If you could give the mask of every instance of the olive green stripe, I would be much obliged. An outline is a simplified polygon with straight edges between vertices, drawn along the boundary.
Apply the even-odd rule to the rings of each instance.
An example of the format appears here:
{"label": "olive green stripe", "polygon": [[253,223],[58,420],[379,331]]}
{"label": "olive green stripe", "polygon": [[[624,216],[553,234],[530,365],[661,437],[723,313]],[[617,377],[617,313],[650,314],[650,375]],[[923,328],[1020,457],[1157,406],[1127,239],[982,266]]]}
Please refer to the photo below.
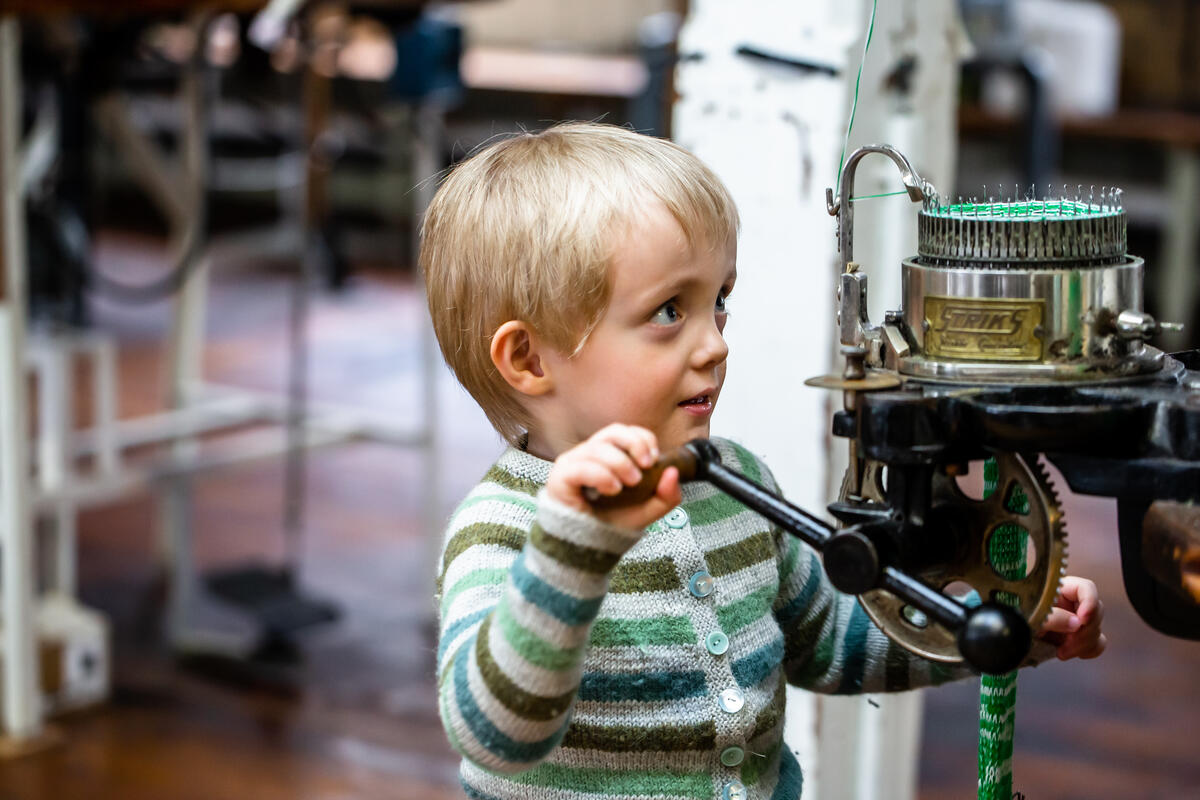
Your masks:
{"label": "olive green stripe", "polygon": [[506,578],[509,570],[502,568],[483,568],[468,573],[457,581],[451,589],[442,597],[441,606],[444,613],[454,599],[464,591],[481,586],[500,585]]}
{"label": "olive green stripe", "polygon": [[616,619],[606,618],[597,620],[592,629],[589,644],[594,647],[608,647],[695,644],[698,640],[690,618],[686,616],[663,616],[646,619]]}
{"label": "olive green stripe", "polygon": [[670,556],[657,559],[644,561],[635,561],[623,560],[617,564],[611,575],[609,586],[609,593],[627,593],[669,591],[681,588],[681,583],[676,573],[674,564]]}
{"label": "olive green stripe", "polygon": [[700,724],[688,726],[668,725],[658,726],[618,725],[613,726],[572,723],[568,728],[562,743],[563,748],[590,749],[611,752],[673,752],[709,750],[715,746],[716,733],[715,724],[711,719]]}
{"label": "olive green stripe", "polygon": [[575,767],[549,763],[544,763],[530,770],[507,776],[508,780],[523,784],[577,790],[586,787],[587,792],[601,795],[654,796],[666,795],[708,800],[713,797],[712,778],[707,772],[638,771]]}
{"label": "olive green stripe", "polygon": [[753,739],[774,729],[784,717],[786,703],[786,676],[781,672],[776,691],[771,700],[759,713],[756,718],[753,730],[749,738]]}
{"label": "olive green stripe", "polygon": [[511,681],[495,662],[487,645],[490,616],[482,624],[477,636],[475,651],[477,664],[488,690],[503,705],[515,714],[530,720],[541,721],[548,721],[556,718],[565,712],[576,695],[575,688],[556,697],[543,697],[529,693]]}
{"label": "olive green stripe", "polygon": [[760,532],[726,546],[707,552],[705,558],[710,573],[716,577],[732,573],[750,566],[772,558],[774,553],[769,534],[765,532]]}
{"label": "olive green stripe", "polygon": [[533,480],[514,475],[497,465],[493,465],[483,477],[482,482],[486,483],[491,482],[508,489],[532,496],[536,495],[542,486]]}
{"label": "olive green stripe", "polygon": [[526,537],[525,532],[519,528],[497,523],[475,523],[465,527],[453,535],[447,544],[443,556],[443,577],[452,562],[468,548],[479,545],[497,545],[518,551],[523,547]]}
{"label": "olive green stripe", "polygon": [[513,617],[507,603],[502,603],[497,607],[496,616],[500,629],[506,640],[524,659],[535,665],[551,671],[561,671],[576,666],[579,662],[582,651],[582,645],[575,648],[561,648],[545,640],[523,626]]}
{"label": "olive green stripe", "polygon": [[716,614],[722,630],[728,634],[732,634],[769,614],[771,605],[777,593],[777,586],[772,584],[761,588],[743,598],[728,605],[716,608]]}
{"label": "olive green stripe", "polygon": [[530,540],[534,547],[557,561],[585,572],[600,574],[608,573],[620,559],[621,555],[577,544],[555,536],[545,531],[539,524],[535,523],[531,529]]}

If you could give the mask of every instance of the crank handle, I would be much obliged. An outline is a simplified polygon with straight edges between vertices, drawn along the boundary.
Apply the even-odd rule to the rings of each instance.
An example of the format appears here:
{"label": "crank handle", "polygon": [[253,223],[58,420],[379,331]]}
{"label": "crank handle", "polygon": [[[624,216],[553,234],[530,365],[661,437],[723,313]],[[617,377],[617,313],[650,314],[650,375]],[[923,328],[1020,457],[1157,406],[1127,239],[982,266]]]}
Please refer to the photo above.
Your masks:
{"label": "crank handle", "polygon": [[672,465],[679,469],[681,481],[705,480],[823,554],[824,569],[834,587],[847,594],[859,594],[878,588],[891,592],[955,634],[960,653],[968,665],[981,672],[1000,675],[1017,667],[1028,654],[1032,638],[1029,624],[1019,612],[1007,606],[989,602],[972,608],[886,563],[875,546],[869,523],[839,530],[722,464],[717,449],[706,439],[696,439],[675,450],[661,455],[657,463],[645,472],[641,482],[609,497],[587,488],[584,496],[595,509],[612,508],[644,501],[652,496],[664,470]]}

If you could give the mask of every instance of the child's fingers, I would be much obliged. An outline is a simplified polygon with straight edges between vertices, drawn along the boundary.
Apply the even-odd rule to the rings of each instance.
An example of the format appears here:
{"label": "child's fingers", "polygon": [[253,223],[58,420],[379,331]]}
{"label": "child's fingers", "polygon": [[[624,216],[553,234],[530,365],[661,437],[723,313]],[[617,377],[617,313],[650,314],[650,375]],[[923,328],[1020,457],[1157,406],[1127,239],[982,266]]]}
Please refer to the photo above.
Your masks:
{"label": "child's fingers", "polygon": [[1059,606],[1073,610],[1083,623],[1088,623],[1094,615],[1102,615],[1102,608],[1097,587],[1092,581],[1071,576],[1064,578],[1060,593]]}
{"label": "child's fingers", "polygon": [[611,424],[600,431],[592,438],[611,443],[628,453],[637,465],[644,469],[653,465],[659,455],[656,438],[653,433],[646,429],[636,426],[617,424]]}
{"label": "child's fingers", "polygon": [[573,458],[562,465],[561,479],[571,488],[573,494],[581,492],[583,487],[590,487],[605,495],[615,495],[625,486],[610,467],[598,460],[585,458]]}
{"label": "child's fingers", "polygon": [[1041,628],[1042,633],[1052,633],[1067,634],[1072,633],[1080,629],[1082,623],[1079,617],[1064,608],[1054,608],[1049,613]]}
{"label": "child's fingers", "polygon": [[626,486],[636,485],[642,479],[642,472],[629,453],[615,444],[607,441],[592,443],[587,449],[587,456],[604,465]]}

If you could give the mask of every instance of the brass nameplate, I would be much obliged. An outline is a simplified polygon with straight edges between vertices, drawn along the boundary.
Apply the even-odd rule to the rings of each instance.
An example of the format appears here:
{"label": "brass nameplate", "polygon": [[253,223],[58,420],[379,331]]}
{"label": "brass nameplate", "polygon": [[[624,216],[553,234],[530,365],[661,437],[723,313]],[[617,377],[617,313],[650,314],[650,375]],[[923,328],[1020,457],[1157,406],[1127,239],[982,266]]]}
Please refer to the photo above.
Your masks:
{"label": "brass nameplate", "polygon": [[934,296],[925,296],[925,316],[928,327],[925,333],[924,345],[927,356],[983,361],[1040,361],[1042,357],[1042,339],[1034,335],[1042,322],[1045,302],[1040,299],[972,299]]}

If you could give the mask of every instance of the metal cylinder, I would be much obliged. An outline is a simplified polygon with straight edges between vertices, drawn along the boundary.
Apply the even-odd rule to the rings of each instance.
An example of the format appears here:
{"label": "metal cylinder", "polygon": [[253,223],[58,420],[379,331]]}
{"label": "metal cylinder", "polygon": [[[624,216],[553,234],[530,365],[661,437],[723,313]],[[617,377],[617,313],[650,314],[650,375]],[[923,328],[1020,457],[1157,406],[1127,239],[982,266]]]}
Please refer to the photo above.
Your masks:
{"label": "metal cylinder", "polygon": [[1127,378],[1159,369],[1161,353],[1119,334],[1118,315],[1143,309],[1143,259],[1126,255],[1125,211],[1107,203],[1100,205],[1065,200],[931,206],[920,213],[918,255],[902,263],[903,328],[910,349],[895,363],[901,373],[924,379],[973,382],[1051,381],[1102,381]]}

